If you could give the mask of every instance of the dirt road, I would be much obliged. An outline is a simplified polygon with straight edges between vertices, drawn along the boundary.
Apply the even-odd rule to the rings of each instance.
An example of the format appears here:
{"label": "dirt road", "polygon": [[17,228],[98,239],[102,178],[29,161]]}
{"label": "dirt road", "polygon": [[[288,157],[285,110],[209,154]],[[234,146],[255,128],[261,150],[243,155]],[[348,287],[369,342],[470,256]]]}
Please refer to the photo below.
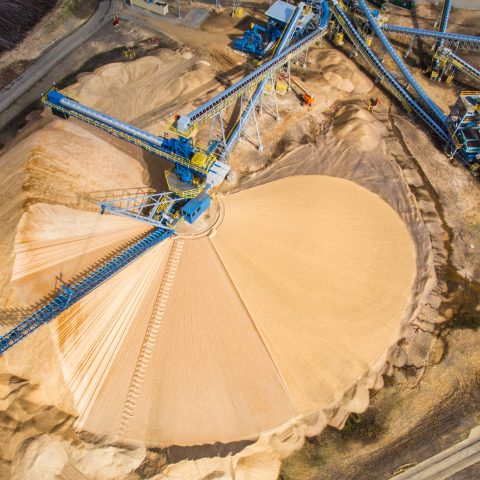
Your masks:
{"label": "dirt road", "polygon": [[[121,6],[121,0],[100,0],[97,9],[90,19],[75,31],[55,44],[40,57],[15,80],[0,92],[0,129],[19,114],[31,103],[37,100],[45,87],[44,81],[40,85],[40,80],[45,77],[52,68],[91,38],[112,16]],[[51,79],[46,79],[50,83]]]}

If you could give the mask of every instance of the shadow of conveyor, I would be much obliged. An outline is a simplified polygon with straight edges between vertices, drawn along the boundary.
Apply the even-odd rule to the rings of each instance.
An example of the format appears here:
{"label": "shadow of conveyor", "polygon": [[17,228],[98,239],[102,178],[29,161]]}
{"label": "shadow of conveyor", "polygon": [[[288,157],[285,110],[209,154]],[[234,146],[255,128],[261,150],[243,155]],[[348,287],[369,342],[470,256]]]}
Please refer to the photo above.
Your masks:
{"label": "shadow of conveyor", "polygon": [[[415,41],[418,45],[418,53],[419,59],[423,62],[428,62],[432,54],[429,47],[421,37],[417,37]],[[411,16],[413,27],[416,29],[420,29],[418,18],[418,6],[415,1],[413,7],[411,11]]]}
{"label": "shadow of conveyor", "polygon": [[227,443],[222,443],[218,442],[213,444],[190,446],[187,447],[175,445],[166,448],[158,449],[152,449],[152,451],[164,456],[168,464],[169,463],[177,463],[183,460],[196,460],[207,457],[225,457],[229,455],[234,455],[243,450],[248,446],[255,442],[252,440],[245,440],[243,441],[235,441]]}

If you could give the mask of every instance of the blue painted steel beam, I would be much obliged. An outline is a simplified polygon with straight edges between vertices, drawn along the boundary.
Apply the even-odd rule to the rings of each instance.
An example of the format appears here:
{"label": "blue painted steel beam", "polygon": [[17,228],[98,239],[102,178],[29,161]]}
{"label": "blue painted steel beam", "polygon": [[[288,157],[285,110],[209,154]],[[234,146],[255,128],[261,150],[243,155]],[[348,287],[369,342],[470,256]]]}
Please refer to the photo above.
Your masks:
{"label": "blue painted steel beam", "polygon": [[118,255],[86,276],[76,283],[64,288],[56,297],[8,332],[0,337],[0,355],[34,331],[57,316],[121,270],[149,249],[172,235],[171,231],[159,228],[140,240],[136,242]]}
{"label": "blue painted steel beam", "polygon": [[366,44],[361,36],[353,25],[345,12],[336,0],[331,0],[333,7],[333,12],[337,18],[339,17],[346,25],[348,29],[347,33],[352,39],[352,41],[358,45],[362,53],[370,63],[374,66],[376,71],[381,77],[385,81],[403,98],[408,105],[426,124],[433,131],[443,140],[450,145],[451,140],[443,125],[439,125],[409,94],[399,83],[380,61],[373,52]]}
{"label": "blue painted steel beam", "polygon": [[421,99],[434,115],[439,123],[442,125],[446,124],[447,116],[442,111],[430,98],[414,77],[395,50],[382,30],[369,8],[365,0],[358,0],[359,6],[368,20],[373,30],[404,76],[417,93]]}
{"label": "blue painted steel beam", "polygon": [[100,122],[112,128],[132,136],[139,138],[152,144],[157,147],[161,148],[165,140],[163,137],[157,136],[128,124],[127,123],[83,105],[64,95],[60,92],[56,90],[51,90],[47,95],[48,101],[55,105],[58,105],[74,112],[77,112]]}
{"label": "blue painted steel beam", "polygon": [[[445,33],[448,25],[448,22],[451,9],[451,0],[444,0],[444,3],[442,12],[442,16],[439,28],[439,32],[444,33]],[[437,45],[437,49],[443,47],[445,39],[440,39]]]}
{"label": "blue painted steel beam", "polygon": [[382,28],[386,31],[421,37],[424,38],[437,38],[446,40],[451,41],[455,41],[467,43],[480,43],[480,37],[453,33],[441,32],[434,31],[430,30],[418,29],[408,27],[404,27],[395,25],[386,24]]}

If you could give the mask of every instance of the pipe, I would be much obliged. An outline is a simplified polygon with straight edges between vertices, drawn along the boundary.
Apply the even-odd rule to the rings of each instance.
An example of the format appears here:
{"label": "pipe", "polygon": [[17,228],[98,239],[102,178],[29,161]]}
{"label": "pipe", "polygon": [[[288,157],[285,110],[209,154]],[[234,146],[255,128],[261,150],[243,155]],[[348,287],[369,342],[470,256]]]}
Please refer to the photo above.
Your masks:
{"label": "pipe", "polygon": [[109,116],[83,105],[67,97],[63,96],[60,92],[56,92],[56,96],[59,95],[58,103],[62,106],[79,113],[94,119],[104,124],[128,134],[146,141],[153,144],[158,147],[161,147],[164,141],[163,137],[159,137],[130,125],[122,121]]}

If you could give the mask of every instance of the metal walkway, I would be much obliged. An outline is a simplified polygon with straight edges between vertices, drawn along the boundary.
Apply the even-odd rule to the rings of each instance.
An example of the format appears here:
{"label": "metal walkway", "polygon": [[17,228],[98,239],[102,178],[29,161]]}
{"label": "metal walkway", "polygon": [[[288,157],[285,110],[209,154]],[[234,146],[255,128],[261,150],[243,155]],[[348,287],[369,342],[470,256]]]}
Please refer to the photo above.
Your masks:
{"label": "metal walkway", "polygon": [[62,287],[62,289],[56,297],[8,332],[0,337],[0,355],[41,326],[47,323],[69,307],[88,294],[98,286],[106,281],[149,249],[172,235],[171,231],[163,229],[156,229],[141,240],[128,247],[122,252],[114,258],[110,260],[77,282],[71,285]]}

